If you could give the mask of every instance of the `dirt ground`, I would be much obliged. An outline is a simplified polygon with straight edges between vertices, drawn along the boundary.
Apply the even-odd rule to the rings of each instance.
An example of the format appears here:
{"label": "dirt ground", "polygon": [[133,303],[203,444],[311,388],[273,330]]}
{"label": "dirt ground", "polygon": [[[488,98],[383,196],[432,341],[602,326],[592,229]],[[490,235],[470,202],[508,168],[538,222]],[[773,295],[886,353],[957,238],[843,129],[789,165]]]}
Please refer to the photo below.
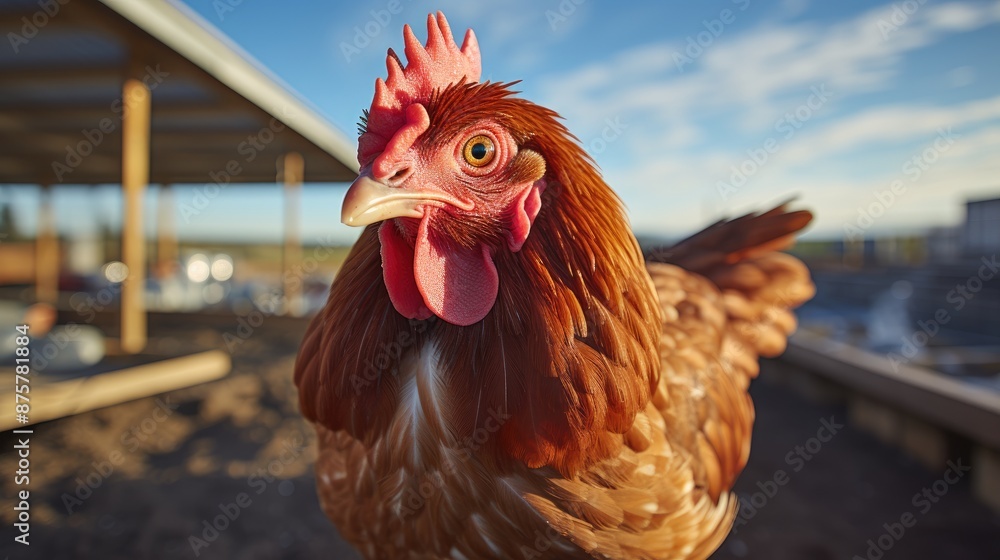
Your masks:
{"label": "dirt ground", "polygon": [[[357,559],[319,510],[311,468],[314,458],[311,428],[298,417],[291,371],[304,322],[295,328],[261,329],[234,350],[234,372],[224,380],[36,426],[31,445],[31,546],[13,543],[14,438],[4,433],[0,461],[2,483],[0,554],[11,559],[326,559]],[[904,514],[914,515],[915,523],[898,538],[882,537],[891,547],[884,559],[1000,559],[1000,517],[972,499],[966,474],[924,512],[923,502],[913,502],[911,497],[944,476],[944,472],[932,472],[850,427],[835,428],[847,418],[843,408],[814,405],[782,388],[757,381],[753,390],[759,411],[750,463],[736,487],[746,503],[760,507],[743,509],[743,521],[714,557],[721,559],[799,559],[880,558],[865,551]],[[836,431],[817,451],[810,438],[829,435],[820,431],[824,418]],[[228,512],[232,519],[222,531],[206,530],[206,523]],[[797,446],[813,446],[808,460],[794,454]]]}

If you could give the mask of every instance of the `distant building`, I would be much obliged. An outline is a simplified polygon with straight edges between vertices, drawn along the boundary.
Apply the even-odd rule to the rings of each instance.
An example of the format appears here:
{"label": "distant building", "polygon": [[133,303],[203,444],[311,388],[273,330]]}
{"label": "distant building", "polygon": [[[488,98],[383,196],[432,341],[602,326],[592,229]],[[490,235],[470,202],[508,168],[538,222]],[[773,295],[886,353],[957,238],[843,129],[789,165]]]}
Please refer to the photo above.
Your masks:
{"label": "distant building", "polygon": [[966,219],[963,230],[963,248],[965,253],[969,255],[980,255],[997,251],[1000,246],[1000,198],[966,202]]}
{"label": "distant building", "polygon": [[928,260],[932,262],[950,262],[958,260],[962,254],[962,240],[964,225],[957,226],[943,226],[933,227],[928,230],[926,237],[926,248]]}

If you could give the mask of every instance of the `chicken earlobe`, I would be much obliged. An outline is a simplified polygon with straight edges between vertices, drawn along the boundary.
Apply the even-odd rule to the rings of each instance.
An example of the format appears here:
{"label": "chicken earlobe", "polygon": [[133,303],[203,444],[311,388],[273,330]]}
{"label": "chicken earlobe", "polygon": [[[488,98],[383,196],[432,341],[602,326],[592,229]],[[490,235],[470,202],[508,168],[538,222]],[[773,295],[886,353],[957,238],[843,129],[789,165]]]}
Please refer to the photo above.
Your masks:
{"label": "chicken earlobe", "polygon": [[516,200],[513,206],[513,216],[505,233],[508,241],[508,246],[512,252],[520,251],[530,232],[531,226],[541,208],[541,195],[545,188],[545,182],[542,178],[527,187],[524,191]]}

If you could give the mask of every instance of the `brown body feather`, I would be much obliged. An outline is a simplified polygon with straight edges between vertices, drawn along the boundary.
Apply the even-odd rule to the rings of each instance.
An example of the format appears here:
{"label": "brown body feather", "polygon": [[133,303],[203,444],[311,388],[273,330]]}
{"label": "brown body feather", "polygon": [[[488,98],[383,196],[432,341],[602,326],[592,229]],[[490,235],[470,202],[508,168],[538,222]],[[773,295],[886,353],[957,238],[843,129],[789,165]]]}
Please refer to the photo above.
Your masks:
{"label": "brown body feather", "polygon": [[[811,296],[812,284],[802,263],[778,252],[809,219],[808,213],[787,213],[782,209],[719,224],[644,262],[618,200],[551,111],[511,97],[503,84],[458,85],[454,100],[446,91],[428,111],[433,116],[490,114],[514,134],[521,150],[544,158],[547,185],[532,233],[520,253],[496,252],[501,291],[491,312],[479,323],[463,328],[439,320],[409,321],[394,311],[383,282],[376,225],[366,228],[334,283],[326,308],[314,319],[303,343],[295,375],[304,415],[317,424],[321,453],[316,467],[323,507],[345,536],[370,558],[634,558],[707,557],[726,536],[736,508],[729,489],[748,457],[753,408],[746,391],[759,357],[779,354],[796,322],[788,310]],[[480,98],[493,93],[493,103],[462,107],[462,95]]]}

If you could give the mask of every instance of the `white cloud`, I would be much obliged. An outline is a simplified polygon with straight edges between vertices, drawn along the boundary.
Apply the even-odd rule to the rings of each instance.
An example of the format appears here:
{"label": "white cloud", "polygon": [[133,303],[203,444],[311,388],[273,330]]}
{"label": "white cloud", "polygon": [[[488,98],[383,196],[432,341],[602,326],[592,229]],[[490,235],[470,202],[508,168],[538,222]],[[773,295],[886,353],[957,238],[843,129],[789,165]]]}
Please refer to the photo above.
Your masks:
{"label": "white cloud", "polygon": [[[682,41],[648,43],[544,80],[541,102],[563,113],[583,139],[599,132],[603,119],[616,116],[632,125],[621,141],[630,148],[620,159],[602,162],[608,179],[631,208],[635,228],[641,231],[667,230],[678,233],[703,225],[707,219],[766,204],[797,192],[803,204],[820,210],[816,231],[836,233],[874,188],[884,188],[898,173],[901,162],[887,162],[864,174],[849,165],[850,157],[866,147],[892,152],[922,139],[932,139],[938,127],[964,127],[965,136],[878,225],[883,228],[954,221],[965,196],[980,196],[1000,190],[1000,163],[993,163],[1000,148],[1000,96],[950,105],[857,101],[863,95],[894,89],[904,61],[953,34],[970,31],[1000,22],[1000,2],[953,2],[945,4],[928,4],[903,17],[889,4],[836,24],[763,22],[744,32],[728,29],[691,64],[678,71],[672,56],[686,47]],[[729,176],[730,167],[746,158],[745,149],[759,147],[779,117],[806,101],[811,86],[826,85],[833,94],[831,104],[823,107],[751,179],[738,194],[724,201],[716,193],[716,182]]]}
{"label": "white cloud", "polygon": [[[916,165],[904,166],[912,158],[922,156],[933,144],[933,134],[909,152],[886,160],[873,175],[859,181],[851,177],[851,168],[821,174],[807,168],[793,169],[777,158],[763,166],[745,185],[723,202],[715,188],[716,169],[730,166],[731,160],[720,160],[718,154],[695,158],[668,157],[650,165],[626,169],[616,169],[608,174],[607,179],[620,190],[633,215],[633,223],[637,230],[646,232],[666,229],[675,234],[691,231],[718,217],[735,215],[763,207],[786,197],[798,196],[800,206],[816,211],[815,233],[827,236],[841,234],[844,223],[855,218],[859,209],[875,201],[873,192],[889,190],[893,181],[903,181],[907,191],[874,223],[873,233],[896,229],[914,230],[926,226],[955,223],[961,218],[962,205],[966,199],[999,196],[1000,189],[1000,122],[959,136],[949,148],[923,161],[927,169],[915,175]],[[955,110],[957,114],[974,112],[966,108]]]}
{"label": "white cloud", "polygon": [[809,0],[782,0],[782,8],[786,17],[795,17],[805,12],[809,5]]}
{"label": "white cloud", "polygon": [[966,65],[955,68],[947,75],[951,86],[955,88],[961,88],[973,84],[977,78],[975,69],[970,66]]}
{"label": "white cloud", "polygon": [[664,42],[644,45],[564,74],[548,77],[543,92],[567,114],[588,114],[598,109],[612,113],[643,111],[668,120],[692,111],[703,112],[709,109],[736,105],[751,109],[822,83],[847,95],[890,87],[901,55],[934,42],[949,32],[971,30],[1000,20],[1000,3],[982,4],[953,3],[942,6],[923,7],[885,36],[878,22],[892,22],[893,8],[889,6],[869,11],[849,21],[827,27],[812,23],[787,25],[763,24],[748,32],[734,36],[723,35],[680,73],[673,63],[673,54],[684,55],[684,44]]}
{"label": "white cloud", "polygon": [[786,148],[782,150],[781,161],[787,165],[805,165],[846,150],[862,148],[872,144],[891,142],[904,142],[934,134],[938,129],[951,128],[959,129],[964,126],[973,126],[1000,119],[1000,96],[976,101],[953,107],[895,105],[874,107],[836,121],[813,133],[805,132]]}

